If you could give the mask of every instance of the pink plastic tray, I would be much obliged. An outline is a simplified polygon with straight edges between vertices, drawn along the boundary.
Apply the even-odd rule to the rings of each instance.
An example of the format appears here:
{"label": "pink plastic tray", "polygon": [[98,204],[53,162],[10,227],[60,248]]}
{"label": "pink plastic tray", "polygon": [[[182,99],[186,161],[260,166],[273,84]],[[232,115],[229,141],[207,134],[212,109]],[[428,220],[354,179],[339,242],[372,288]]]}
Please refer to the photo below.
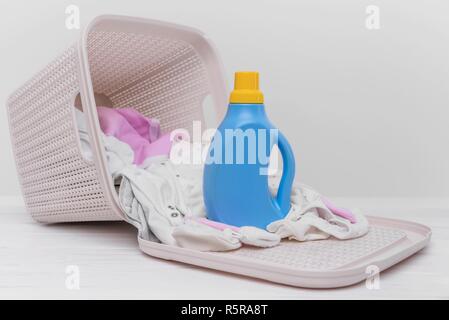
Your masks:
{"label": "pink plastic tray", "polygon": [[430,240],[431,230],[423,225],[405,221],[382,218],[369,217],[371,227],[369,233],[361,238],[343,241],[339,240],[326,240],[305,242],[289,241],[283,241],[279,246],[265,249],[255,248],[247,246],[231,252],[219,253],[201,252],[152,242],[139,239],[139,244],[142,251],[151,256],[246,276],[298,287],[317,288],[332,288],[352,285],[365,279],[370,275],[367,271],[369,266],[375,266],[382,271],[403,260],[425,247]]}

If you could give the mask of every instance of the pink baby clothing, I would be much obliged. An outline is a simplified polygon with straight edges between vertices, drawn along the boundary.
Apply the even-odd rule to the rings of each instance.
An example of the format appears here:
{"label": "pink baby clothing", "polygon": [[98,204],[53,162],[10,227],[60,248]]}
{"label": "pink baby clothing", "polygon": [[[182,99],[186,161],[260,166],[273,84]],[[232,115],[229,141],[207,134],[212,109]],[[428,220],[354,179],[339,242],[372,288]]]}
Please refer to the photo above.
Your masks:
{"label": "pink baby clothing", "polygon": [[356,218],[352,212],[348,209],[335,206],[330,200],[322,196],[321,195],[321,199],[325,205],[332,213],[348,220],[353,224],[357,222]]}
{"label": "pink baby clothing", "polygon": [[170,134],[161,135],[160,124],[156,119],[147,118],[132,108],[126,108],[116,109],[105,107],[97,107],[98,115],[101,129],[106,136],[113,136],[119,140],[129,145],[134,153],[134,164],[139,165],[143,164],[147,158],[160,155],[169,155],[171,146]]}

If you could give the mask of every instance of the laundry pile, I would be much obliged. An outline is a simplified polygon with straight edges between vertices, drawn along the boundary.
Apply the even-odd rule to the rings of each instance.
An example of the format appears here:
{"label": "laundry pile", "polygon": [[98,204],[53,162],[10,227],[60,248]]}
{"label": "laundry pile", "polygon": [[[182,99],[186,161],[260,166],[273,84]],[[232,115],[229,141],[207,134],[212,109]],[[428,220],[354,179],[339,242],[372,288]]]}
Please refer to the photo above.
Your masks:
{"label": "laundry pile", "polygon": [[[306,185],[297,183],[293,187],[291,197],[291,210],[284,219],[273,222],[264,230],[250,226],[240,227],[230,226],[207,219],[203,198],[203,164],[178,164],[170,160],[170,150],[178,143],[189,143],[182,140],[170,139],[170,134],[162,134],[159,122],[155,119],[147,118],[131,108],[114,109],[105,107],[97,107],[98,115],[102,132],[102,139],[112,180],[118,185],[118,197],[127,221],[136,227],[140,238],[170,245],[205,251],[224,251],[236,249],[245,244],[260,247],[270,247],[278,245],[281,239],[286,238],[302,241],[326,239],[332,237],[343,240],[362,236],[368,232],[369,226],[367,219],[357,210],[351,211],[334,206],[331,202]],[[90,161],[93,156],[88,135],[85,117],[82,111],[75,108],[76,117],[83,156]],[[270,192],[276,194],[280,176],[269,177]]]}

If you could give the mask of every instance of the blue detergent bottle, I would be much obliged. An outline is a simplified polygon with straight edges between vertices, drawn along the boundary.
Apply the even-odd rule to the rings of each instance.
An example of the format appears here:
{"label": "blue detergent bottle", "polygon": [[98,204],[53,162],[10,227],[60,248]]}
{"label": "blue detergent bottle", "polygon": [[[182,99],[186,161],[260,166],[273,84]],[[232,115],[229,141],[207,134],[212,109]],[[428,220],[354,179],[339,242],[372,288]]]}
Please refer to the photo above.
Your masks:
{"label": "blue detergent bottle", "polygon": [[[209,219],[236,226],[253,226],[265,229],[267,225],[276,220],[284,218],[291,206],[290,201],[291,190],[295,174],[295,164],[294,155],[288,141],[271,123],[266,115],[262,92],[259,89],[259,74],[255,72],[236,72],[235,77],[234,90],[230,96],[230,103],[224,119],[218,128],[209,148],[204,170],[203,187],[204,198],[207,215]],[[283,170],[277,194],[273,195],[269,192],[268,173],[269,157],[276,143],[283,158]]]}

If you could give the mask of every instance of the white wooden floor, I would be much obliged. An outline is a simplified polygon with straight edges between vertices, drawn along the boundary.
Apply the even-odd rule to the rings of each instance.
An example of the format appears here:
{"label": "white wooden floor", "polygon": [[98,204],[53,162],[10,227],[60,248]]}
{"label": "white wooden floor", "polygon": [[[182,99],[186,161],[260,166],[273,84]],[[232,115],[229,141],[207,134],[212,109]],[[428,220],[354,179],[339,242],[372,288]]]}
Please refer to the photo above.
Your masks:
{"label": "white wooden floor", "polygon": [[[71,298],[176,299],[382,299],[449,298],[449,204],[442,201],[403,199],[384,200],[368,199],[345,199],[345,203],[352,203],[366,210],[369,214],[410,220],[429,225],[433,231],[431,243],[427,248],[396,266],[382,273],[380,277],[380,290],[367,289],[365,283],[339,289],[325,290],[300,289],[208,270],[160,260],[146,256],[138,250],[135,230],[125,223],[86,223],[51,225],[38,225],[20,207],[0,212],[0,298]],[[74,288],[77,283],[72,281],[76,274],[79,269],[79,289]]]}

